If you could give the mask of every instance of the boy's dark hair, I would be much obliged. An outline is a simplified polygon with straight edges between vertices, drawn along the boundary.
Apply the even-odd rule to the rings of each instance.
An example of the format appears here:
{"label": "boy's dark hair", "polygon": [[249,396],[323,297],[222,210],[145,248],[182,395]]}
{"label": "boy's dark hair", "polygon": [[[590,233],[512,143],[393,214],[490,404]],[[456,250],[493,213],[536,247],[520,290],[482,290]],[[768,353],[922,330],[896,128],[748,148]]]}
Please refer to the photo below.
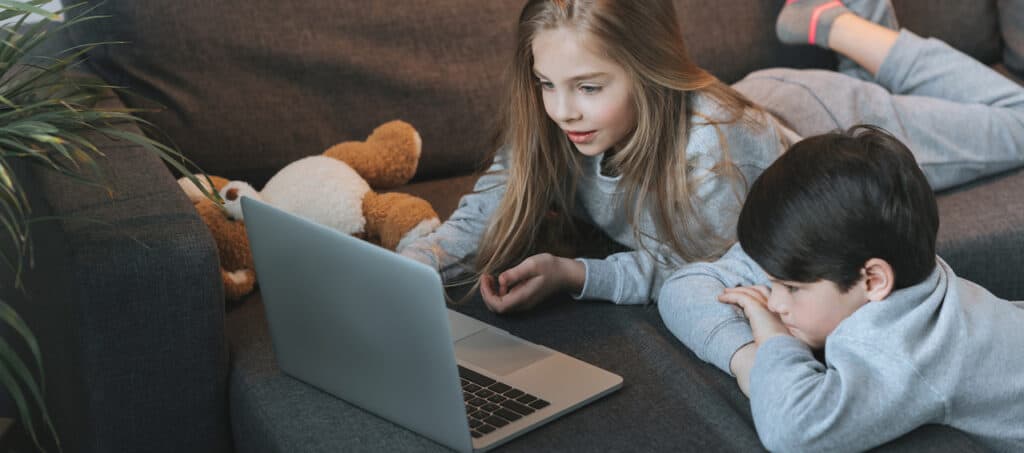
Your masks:
{"label": "boy's dark hair", "polygon": [[836,132],[810,137],[795,144],[767,169],[752,185],[738,221],[738,237],[742,247],[769,275],[784,280],[799,282],[832,281],[845,293],[861,278],[860,270],[869,258],[880,258],[891,264],[895,276],[894,289],[901,289],[923,281],[935,267],[935,244],[939,221],[934,194],[910,150],[894,136],[875,126],[858,125],[845,132]]}

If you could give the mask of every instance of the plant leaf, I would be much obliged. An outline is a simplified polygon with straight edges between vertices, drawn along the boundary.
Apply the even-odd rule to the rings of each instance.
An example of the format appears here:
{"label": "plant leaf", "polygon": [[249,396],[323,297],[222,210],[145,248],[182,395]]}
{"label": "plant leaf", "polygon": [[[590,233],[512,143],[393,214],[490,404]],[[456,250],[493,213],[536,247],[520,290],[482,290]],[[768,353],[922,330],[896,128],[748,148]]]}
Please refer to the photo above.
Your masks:
{"label": "plant leaf", "polygon": [[59,20],[59,14],[53,13],[36,5],[48,4],[49,0],[33,0],[25,2],[24,1],[6,0],[0,0],[0,8],[11,11],[15,11],[19,13],[37,14],[51,20]]}
{"label": "plant leaf", "polygon": [[[6,366],[9,366],[15,375],[28,390],[32,397],[35,403],[41,410],[41,417],[49,429],[52,435],[56,438],[56,431],[46,410],[45,400],[43,400],[41,386],[36,384],[35,379],[31,372],[16,352],[5,339],[0,338],[0,357]],[[31,436],[35,442],[37,447],[42,449],[38,441],[38,437],[34,430],[34,424],[26,423],[26,427],[30,430]],[[41,377],[39,382],[44,382]],[[29,417],[31,420],[31,413]]]}
{"label": "plant leaf", "polygon": [[25,426],[37,448],[41,449],[34,425],[32,421],[33,417],[27,406],[22,390],[8,369],[6,363],[0,363],[0,381],[16,404],[20,419]]}

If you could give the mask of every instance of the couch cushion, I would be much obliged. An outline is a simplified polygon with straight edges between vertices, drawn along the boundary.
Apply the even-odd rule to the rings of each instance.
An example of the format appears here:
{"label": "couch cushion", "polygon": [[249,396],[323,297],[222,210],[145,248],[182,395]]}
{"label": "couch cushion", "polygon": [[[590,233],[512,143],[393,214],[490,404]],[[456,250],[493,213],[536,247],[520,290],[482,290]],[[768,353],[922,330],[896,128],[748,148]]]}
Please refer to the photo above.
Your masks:
{"label": "couch cushion", "polygon": [[937,246],[939,255],[947,261],[958,275],[981,285],[997,296],[1013,300],[1024,300],[1024,279],[1021,272],[1024,267],[1024,197],[1019,196],[1024,192],[1024,170],[1017,170],[939,194],[938,199],[940,222]]}
{"label": "couch cushion", "polygon": [[1019,76],[1024,77],[1024,25],[1024,8],[1021,7],[1022,3],[1018,0],[997,0],[997,5],[999,12],[1000,29],[1003,39],[1004,49],[1003,60],[1006,65]]}
{"label": "couch cushion", "polygon": [[434,177],[467,172],[485,151],[494,94],[512,40],[511,27],[519,9],[515,2],[410,0],[400,2],[315,0],[299,1],[114,0],[98,2],[97,13],[113,15],[114,19],[78,28],[72,34],[75,41],[120,40],[130,44],[105,47],[88,61],[92,68],[110,82],[125,85],[167,107],[163,112],[147,115],[208,172],[247,179],[259,186],[275,171],[299,157],[319,153],[338,141],[364,139],[377,125],[396,118],[408,121],[421,130],[425,151],[420,168],[421,177]]}
{"label": "couch cushion", "polygon": [[[625,381],[622,390],[510,442],[501,451],[762,451],[751,417],[749,403],[730,377],[698,359],[665,328],[655,306],[619,306],[557,298],[528,313],[512,316],[497,316],[487,310],[478,296],[455,309],[527,339],[558,350],[622,375]],[[231,349],[230,408],[236,446],[239,452],[447,451],[437,444],[281,373],[275,359],[258,294],[228,316],[228,332]],[[883,451],[982,451],[967,435],[947,427],[927,426],[879,449]],[[458,289],[451,296],[462,296]]]}
{"label": "couch cushion", "polygon": [[1002,41],[999,31],[999,19],[995,0],[960,1],[956,0],[892,0],[899,21],[902,26],[926,37],[935,37],[987,64],[994,64],[1002,59]]}
{"label": "couch cushion", "polygon": [[[523,337],[609,369],[625,377],[625,388],[609,397],[508,444],[503,450],[515,451],[610,450],[705,450],[744,451],[760,449],[746,400],[728,376],[696,358],[664,327],[654,306],[619,306],[597,302],[573,302],[562,297],[526,314],[498,317],[485,309],[478,296],[456,309]],[[228,314],[227,329],[231,351],[230,404],[233,433],[238,451],[443,451],[440,446],[281,373],[276,364],[258,292]],[[1024,199],[1014,196],[1024,191],[1024,171],[1015,171],[940,194],[939,252],[960,275],[984,285],[1001,297],[1024,299],[1024,282],[1017,276],[1024,263]],[[945,427],[926,426],[881,448],[886,451],[964,451],[981,450],[961,433]],[[431,200],[444,218],[455,207],[459,196],[472,188],[472,176],[445,181],[436,181],[399,188]],[[451,294],[456,299],[463,294],[457,289]]]}
{"label": "couch cushion", "polygon": [[[157,0],[89,0],[99,14],[111,15],[112,19],[88,22],[72,31],[73,42],[124,41],[128,43],[103,47],[92,54],[87,64],[109,82],[127,87],[165,107],[162,111],[142,115],[156,123],[167,137],[208,172],[248,180],[258,187],[272,174],[296,158],[321,152],[335,142],[364,138],[377,125],[396,118],[407,120],[421,131],[425,144],[418,180],[468,173],[491,147],[492,124],[504,66],[510,57],[513,29],[522,1],[412,0],[395,3],[364,0],[253,1]],[[809,46],[789,47],[780,45],[773,36],[774,18],[783,1],[717,0],[676,0],[692,57],[725,81],[734,81],[753,70],[770,66],[820,67],[835,64],[831,54]],[[949,40],[987,63],[999,58],[999,41],[993,0],[897,0],[897,7],[907,27]],[[133,105],[152,105],[133,99]]]}

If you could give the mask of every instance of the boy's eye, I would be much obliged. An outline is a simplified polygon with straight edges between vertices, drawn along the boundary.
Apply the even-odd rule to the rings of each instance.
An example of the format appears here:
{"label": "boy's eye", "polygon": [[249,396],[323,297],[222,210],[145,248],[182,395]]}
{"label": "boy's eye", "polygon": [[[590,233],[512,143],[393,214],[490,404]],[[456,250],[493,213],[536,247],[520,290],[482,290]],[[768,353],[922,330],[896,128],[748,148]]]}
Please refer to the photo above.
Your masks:
{"label": "boy's eye", "polygon": [[800,288],[790,285],[783,284],[783,285],[789,293],[793,293],[797,291]]}
{"label": "boy's eye", "polygon": [[584,85],[580,87],[580,91],[584,93],[585,94],[593,94],[601,91],[601,86]]}

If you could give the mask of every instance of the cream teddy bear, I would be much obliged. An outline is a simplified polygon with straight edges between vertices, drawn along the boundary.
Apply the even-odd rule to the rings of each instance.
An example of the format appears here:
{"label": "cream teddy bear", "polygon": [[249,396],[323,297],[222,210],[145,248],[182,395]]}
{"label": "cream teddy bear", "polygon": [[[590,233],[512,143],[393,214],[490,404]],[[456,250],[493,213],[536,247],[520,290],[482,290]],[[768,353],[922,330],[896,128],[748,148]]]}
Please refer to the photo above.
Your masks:
{"label": "cream teddy bear", "polygon": [[[374,191],[392,188],[408,182],[414,174],[419,160],[422,143],[419,135],[410,124],[400,121],[391,121],[380,126],[363,142],[345,142],[333,146],[322,154],[302,158],[282,168],[258,191],[246,182],[237,180],[215,185],[224,202],[222,213],[228,220],[244,227],[244,219],[240,203],[241,197],[249,196],[313,221],[397,251],[419,238],[431,233],[441,224],[438,215],[427,201],[405,193],[378,193]],[[181,183],[186,192],[200,193],[187,179],[182,178]],[[248,250],[248,242],[235,244]],[[211,220],[205,219],[216,236]],[[221,249],[222,265],[225,251]]]}

